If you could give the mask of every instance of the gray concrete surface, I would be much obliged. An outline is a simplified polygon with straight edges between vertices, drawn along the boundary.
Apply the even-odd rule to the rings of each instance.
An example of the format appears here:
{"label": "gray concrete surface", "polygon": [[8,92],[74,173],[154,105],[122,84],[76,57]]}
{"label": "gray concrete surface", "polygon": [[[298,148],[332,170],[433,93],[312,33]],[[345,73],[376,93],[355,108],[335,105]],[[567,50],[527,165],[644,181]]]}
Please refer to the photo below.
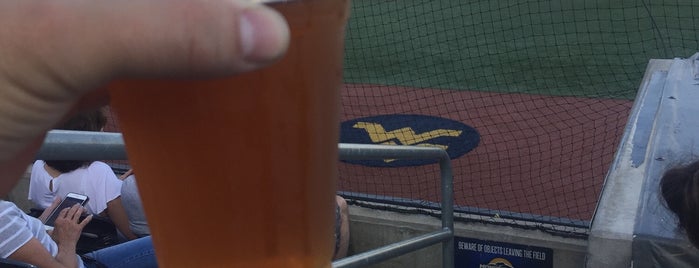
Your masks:
{"label": "gray concrete surface", "polygon": [[13,202],[20,208],[24,211],[28,211],[33,205],[27,198],[28,193],[30,173],[31,167],[28,167],[22,177],[17,184],[13,189],[5,198],[5,200]]}
{"label": "gray concrete surface", "polygon": [[[365,252],[392,243],[407,239],[439,229],[441,225],[440,219],[431,216],[406,214],[372,209],[356,206],[350,206],[350,254]],[[455,236],[544,247],[554,249],[554,267],[560,268],[575,267],[582,267],[587,243],[584,239],[577,239],[558,237],[540,231],[520,229],[512,227],[485,224],[481,223],[457,223],[455,225]],[[422,268],[441,267],[442,250],[441,243],[370,267],[379,268]],[[28,188],[29,176],[27,172],[7,198],[26,211],[31,207],[31,203],[26,199]]]}
{"label": "gray concrete surface", "polygon": [[626,127],[625,133],[604,184],[600,199],[591,224],[588,255],[586,259],[586,267],[594,268],[601,267],[608,267],[621,268],[632,267],[632,245],[635,235],[635,227],[639,214],[639,206],[643,200],[642,187],[647,179],[646,172],[648,167],[654,160],[648,158],[654,131],[654,123],[661,100],[664,82],[673,60],[651,60],[648,65]]}
{"label": "gray concrete surface", "polygon": [[699,261],[699,251],[689,243],[686,235],[677,225],[677,217],[667,209],[660,191],[661,178],[668,169],[696,161],[699,154],[699,141],[696,136],[699,131],[699,105],[699,52],[690,58],[677,58],[672,60],[672,64],[666,73],[657,71],[651,75],[665,79],[651,79],[661,81],[647,90],[661,92],[655,99],[658,105],[653,116],[644,121],[639,120],[635,126],[652,125],[646,148],[643,152],[645,157],[645,168],[642,175],[643,181],[635,223],[633,227],[632,264],[633,268],[697,268]]}
{"label": "gray concrete surface", "polygon": [[697,114],[699,108],[696,104],[699,99],[697,77],[699,66],[692,59],[678,59],[671,60],[651,60],[648,65],[626,127],[625,133],[604,184],[590,230],[587,266],[591,268],[602,267],[626,268],[631,267],[697,267],[698,252],[687,243],[686,237],[676,229],[675,218],[664,206],[658,192],[660,177],[668,168],[696,159],[699,148],[696,136],[698,125]]}
{"label": "gray concrete surface", "polygon": [[[365,252],[385,245],[407,239],[439,229],[441,225],[440,219],[431,216],[406,214],[366,208],[357,206],[350,206],[350,254]],[[563,238],[535,230],[520,229],[512,227],[479,223],[456,223],[455,224],[455,236],[478,239],[552,248],[554,252],[554,268],[583,267],[587,241],[583,239]],[[380,268],[422,268],[441,267],[442,257],[441,243],[369,267]],[[29,169],[6,199],[13,202],[27,212],[32,205],[27,199],[29,180]]]}
{"label": "gray concrete surface", "polygon": [[[351,235],[350,240],[350,254],[365,252],[392,243],[417,236],[440,228],[441,224],[440,219],[430,216],[406,214],[366,208],[355,206],[350,206]],[[554,250],[553,268],[584,267],[584,262],[587,246],[587,241],[583,239],[556,236],[536,230],[522,229],[513,227],[480,223],[456,223],[455,224],[455,236],[462,237],[550,248]],[[441,243],[370,267],[381,268],[422,268],[441,267]]]}

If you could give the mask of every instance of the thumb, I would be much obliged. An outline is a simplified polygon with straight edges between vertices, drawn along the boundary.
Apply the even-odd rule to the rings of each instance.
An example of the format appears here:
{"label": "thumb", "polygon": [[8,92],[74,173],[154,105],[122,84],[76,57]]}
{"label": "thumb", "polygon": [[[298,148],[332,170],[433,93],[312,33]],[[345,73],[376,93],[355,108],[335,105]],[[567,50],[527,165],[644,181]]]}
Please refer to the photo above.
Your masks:
{"label": "thumb", "polygon": [[57,196],[57,198],[56,196],[52,202],[52,203],[49,207],[49,209],[52,209],[56,207],[60,204],[61,200],[61,198]]}
{"label": "thumb", "polygon": [[253,4],[254,1],[240,0],[214,1],[170,0],[135,1],[124,1],[102,0],[106,7],[104,11],[105,21],[102,29],[96,29],[95,35],[101,37],[101,31],[111,31],[108,43],[114,46],[98,48],[104,53],[106,66],[115,62],[116,73],[129,76],[160,75],[175,75],[205,73],[215,73],[228,74],[249,71],[268,64],[279,58],[286,50],[289,40],[289,30],[283,17],[275,11],[263,5]]}
{"label": "thumb", "polygon": [[285,52],[289,39],[289,30],[283,17],[276,11],[248,0],[150,0],[128,1],[98,0],[73,0],[55,1],[33,0],[10,0],[0,2],[0,22],[9,29],[18,29],[11,32],[14,41],[5,44],[15,50],[18,63],[29,61],[25,64],[55,77],[44,77],[81,94],[93,86],[113,77],[126,76],[130,77],[211,74],[229,74],[249,71],[273,62]]}
{"label": "thumb", "polygon": [[56,1],[34,0],[0,0],[0,65],[0,157],[0,161],[8,161],[60,120],[83,94],[102,86],[111,79],[126,77],[134,78],[149,77],[225,75],[249,71],[271,63],[283,55],[289,43],[289,29],[283,17],[276,11],[248,0],[149,0],[127,1],[101,0],[68,0]]}
{"label": "thumb", "polygon": [[47,220],[52,211],[60,204],[61,200],[61,198],[59,197],[55,197],[54,200],[50,206],[45,209],[39,217],[39,218],[41,221],[41,222],[45,223]]}

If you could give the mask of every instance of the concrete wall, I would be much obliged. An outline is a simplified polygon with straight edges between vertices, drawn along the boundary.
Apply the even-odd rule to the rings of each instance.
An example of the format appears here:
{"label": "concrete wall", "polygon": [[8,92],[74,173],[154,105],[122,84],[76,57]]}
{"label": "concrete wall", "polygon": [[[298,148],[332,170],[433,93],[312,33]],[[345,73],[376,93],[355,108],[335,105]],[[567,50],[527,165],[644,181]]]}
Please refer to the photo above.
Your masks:
{"label": "concrete wall", "polygon": [[[440,219],[429,216],[406,214],[365,208],[356,206],[350,206],[351,233],[350,238],[350,254],[355,254],[371,250],[386,245],[440,229],[441,223]],[[455,223],[455,233],[457,237],[465,237],[477,239],[526,245],[544,247],[553,249],[553,267],[560,268],[583,267],[587,248],[587,240],[583,239],[559,237],[541,231],[481,223]],[[389,260],[370,267],[393,268],[418,268],[441,267],[441,243],[394,259]]]}
{"label": "concrete wall", "polygon": [[33,205],[27,198],[29,185],[30,171],[30,167],[28,167],[24,174],[12,191],[5,197],[5,200],[13,202],[20,208],[24,211],[28,211]]}
{"label": "concrete wall", "polygon": [[[365,252],[388,244],[415,237],[441,228],[441,223],[439,219],[431,216],[406,214],[366,208],[357,206],[350,206],[350,254]],[[583,239],[566,238],[555,236],[536,230],[521,229],[507,226],[492,225],[481,223],[456,223],[455,224],[455,236],[551,248],[554,252],[554,267],[561,268],[583,267],[587,241]],[[441,267],[442,250],[441,243],[370,267],[383,268],[420,268]],[[6,199],[13,202],[26,211],[33,205],[27,200],[29,173],[27,172]]]}
{"label": "concrete wall", "polygon": [[[667,74],[673,60],[650,60],[635,103],[630,116],[624,135],[609,173],[606,178],[596,212],[593,218],[589,238],[589,250],[587,260],[587,267],[610,267],[621,268],[632,267],[632,242],[635,236],[634,229],[639,211],[639,205],[642,199],[642,186],[646,178],[645,171],[652,160],[648,159],[646,151],[654,129],[654,121],[661,98],[665,79],[657,78],[662,74]],[[656,73],[656,79],[652,79]]]}

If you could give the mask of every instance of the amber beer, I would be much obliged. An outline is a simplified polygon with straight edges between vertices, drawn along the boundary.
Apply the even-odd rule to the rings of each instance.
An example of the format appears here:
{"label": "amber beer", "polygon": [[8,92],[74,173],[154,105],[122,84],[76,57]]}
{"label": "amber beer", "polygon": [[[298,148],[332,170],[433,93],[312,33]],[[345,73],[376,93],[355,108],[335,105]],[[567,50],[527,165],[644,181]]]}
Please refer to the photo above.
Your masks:
{"label": "amber beer", "polygon": [[119,81],[109,85],[111,99],[123,132],[130,162],[135,171],[151,230],[159,263],[163,267],[329,267],[334,248],[334,194],[336,189],[339,91],[341,84],[344,32],[349,6],[348,0],[300,0],[270,4],[285,16],[290,25],[292,37],[289,49],[282,61],[262,70],[238,76],[215,80]]}

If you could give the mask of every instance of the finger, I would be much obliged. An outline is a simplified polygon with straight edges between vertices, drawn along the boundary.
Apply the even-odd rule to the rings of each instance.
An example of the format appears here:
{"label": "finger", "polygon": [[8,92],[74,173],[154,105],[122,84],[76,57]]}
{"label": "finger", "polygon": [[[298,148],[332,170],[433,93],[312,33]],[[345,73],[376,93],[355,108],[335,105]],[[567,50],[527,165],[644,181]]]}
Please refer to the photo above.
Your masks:
{"label": "finger", "polygon": [[81,221],[80,220],[79,225],[82,229],[83,228],[92,220],[93,216],[93,214],[90,214]]}
{"label": "finger", "polygon": [[61,201],[61,198],[57,196],[58,197],[55,197],[53,201],[52,200],[52,204],[47,208],[47,210],[51,210],[59,205]]}
{"label": "finger", "polygon": [[[29,47],[15,48],[31,61],[25,64],[35,64],[52,72],[55,77],[46,77],[47,82],[57,83],[68,91],[75,91],[80,95],[86,92],[86,85],[96,86],[115,76],[127,76],[131,77],[209,74],[229,74],[252,70],[274,61],[284,53],[288,45],[289,31],[283,17],[275,11],[254,1],[232,0],[205,1],[179,0],[112,1],[108,0],[68,0],[55,3],[39,0],[13,0],[10,5],[21,5],[22,10],[8,9],[5,19],[0,21],[19,28],[15,34],[26,39],[37,39],[41,43],[21,44]],[[33,16],[31,23],[21,24],[24,16],[36,14],[37,10],[44,11],[42,16]],[[65,98],[65,92],[57,92],[59,98]],[[93,78],[89,79],[80,74],[90,73]],[[66,70],[71,70],[71,74],[61,74]]]}
{"label": "finger", "polygon": [[78,204],[74,204],[76,205],[71,206],[68,211],[66,217],[71,220],[74,221],[82,214],[83,208]]}
{"label": "finger", "polygon": [[[147,0],[137,1],[81,0],[49,1],[39,0],[0,0],[0,56],[0,85],[2,89],[0,101],[0,162],[12,159],[33,140],[62,118],[82,95],[103,85],[111,79],[129,77],[133,78],[148,77],[218,75],[233,74],[254,69],[275,61],[284,53],[288,45],[289,31],[284,19],[276,12],[264,6],[245,0]],[[104,101],[105,90],[80,105],[96,105]]]}
{"label": "finger", "polygon": [[60,204],[61,198],[59,197],[55,197],[51,205],[45,209],[39,217],[39,219],[43,222],[45,222],[47,219],[50,213]]}
{"label": "finger", "polygon": [[72,207],[69,207],[62,209],[59,214],[58,218],[67,218],[70,212],[71,208]]}
{"label": "finger", "polygon": [[[120,29],[113,37],[115,46],[104,54],[110,62],[119,62],[124,74],[136,76],[149,75],[195,74],[212,72],[226,74],[248,71],[265,65],[279,58],[287,49],[289,38],[289,31],[285,21],[279,13],[263,5],[253,4],[258,1],[197,1],[186,0],[164,1],[129,1],[123,2],[105,0],[111,6],[105,11],[111,16],[113,25],[108,25],[109,29]],[[125,19],[139,26],[138,30],[130,29],[123,24]],[[152,16],[156,12],[163,12],[162,16]],[[180,31],[167,30],[175,28]],[[115,8],[121,12],[113,12]]]}

